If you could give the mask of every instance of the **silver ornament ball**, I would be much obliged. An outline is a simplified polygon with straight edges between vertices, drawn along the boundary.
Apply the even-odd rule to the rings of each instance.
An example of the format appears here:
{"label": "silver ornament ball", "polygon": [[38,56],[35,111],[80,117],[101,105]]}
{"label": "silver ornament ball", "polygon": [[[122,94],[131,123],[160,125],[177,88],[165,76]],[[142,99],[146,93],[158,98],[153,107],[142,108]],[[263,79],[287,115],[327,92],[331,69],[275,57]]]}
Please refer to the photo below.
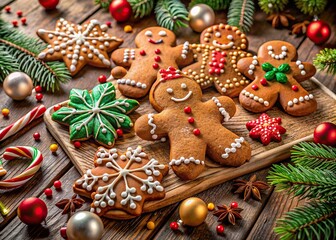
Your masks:
{"label": "silver ornament ball", "polygon": [[201,32],[206,28],[213,25],[215,22],[215,14],[212,8],[205,4],[196,4],[190,9],[189,14],[189,25],[193,30],[197,32]]}
{"label": "silver ornament ball", "polygon": [[104,226],[102,220],[96,214],[86,211],[82,211],[74,214],[69,220],[67,224],[67,228],[66,233],[69,240],[100,240],[104,232]]}
{"label": "silver ornament ball", "polygon": [[8,96],[14,100],[24,100],[24,99],[32,94],[33,87],[33,83],[30,77],[26,74],[22,72],[13,72],[6,77],[3,83],[3,88],[5,92]]}

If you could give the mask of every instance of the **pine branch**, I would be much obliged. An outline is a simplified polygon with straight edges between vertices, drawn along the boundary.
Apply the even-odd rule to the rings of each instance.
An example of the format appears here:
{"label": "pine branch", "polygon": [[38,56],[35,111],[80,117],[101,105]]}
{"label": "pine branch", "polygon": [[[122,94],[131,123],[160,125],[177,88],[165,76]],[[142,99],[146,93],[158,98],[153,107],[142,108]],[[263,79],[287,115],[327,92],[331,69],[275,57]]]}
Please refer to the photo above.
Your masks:
{"label": "pine branch", "polygon": [[108,9],[110,4],[112,1],[113,0],[95,0],[95,4],[98,5],[100,5],[102,8],[107,9]]}
{"label": "pine branch", "polygon": [[2,54],[6,54],[7,58],[11,57],[15,59],[17,65],[12,67],[12,71],[20,71],[24,72],[31,77],[35,85],[40,85],[48,91],[54,91],[59,89],[60,83],[65,83],[71,78],[69,72],[64,63],[58,62],[44,62],[36,57],[47,45],[36,39],[28,36],[14,29],[7,23],[0,18],[0,46],[5,50]]}
{"label": "pine branch", "polygon": [[188,24],[184,23],[183,20],[188,21],[188,12],[185,7],[185,5],[178,0],[158,0],[155,10],[157,23],[161,26],[171,30],[176,30],[180,27],[188,27]]}
{"label": "pine branch", "polygon": [[260,7],[266,14],[270,14],[279,12],[283,11],[288,3],[288,0],[259,0],[259,2],[258,2]]}
{"label": "pine branch", "polygon": [[324,170],[324,169],[332,171],[336,174],[336,148],[311,142],[303,142],[294,146],[291,152],[291,159],[296,165],[300,165],[307,168]]}
{"label": "pine branch", "polygon": [[189,9],[191,9],[194,5],[199,4],[205,4],[209,6],[214,10],[216,11],[219,10],[223,10],[227,9],[230,3],[230,0],[193,0],[189,3],[188,8]]}
{"label": "pine branch", "polygon": [[297,166],[290,165],[286,166],[282,164],[280,165],[274,165],[271,170],[269,174],[268,179],[272,185],[276,185],[277,191],[288,190],[289,193],[293,193],[295,197],[296,196],[300,196],[301,199],[306,198],[312,198],[329,201],[336,200],[336,175],[334,172],[327,170],[310,169],[299,165]]}
{"label": "pine branch", "polygon": [[280,235],[280,240],[305,239],[336,239],[336,202],[313,202],[308,205],[299,207],[287,213],[284,218],[278,220],[276,228],[273,230]]}
{"label": "pine branch", "polygon": [[228,11],[228,24],[234,26],[238,27],[241,31],[246,32],[248,32],[253,23],[254,7],[254,1],[252,0],[232,0]]}
{"label": "pine branch", "polygon": [[328,48],[321,50],[316,56],[316,57],[314,60],[314,64],[318,70],[326,70],[327,73],[332,73],[330,74],[336,75],[336,49],[329,49]]}
{"label": "pine branch", "polygon": [[6,51],[5,47],[0,45],[0,82],[1,82],[5,79],[7,75],[14,71],[18,68],[18,65],[14,57],[10,55],[8,51]]}
{"label": "pine branch", "polygon": [[152,12],[154,5],[154,0],[128,0],[132,8],[133,13],[135,18],[140,17],[138,18],[143,18],[143,17],[148,15]]}
{"label": "pine branch", "polygon": [[329,0],[295,0],[295,3],[298,9],[303,13],[311,16],[320,14],[321,13],[322,13],[325,8],[328,1]]}

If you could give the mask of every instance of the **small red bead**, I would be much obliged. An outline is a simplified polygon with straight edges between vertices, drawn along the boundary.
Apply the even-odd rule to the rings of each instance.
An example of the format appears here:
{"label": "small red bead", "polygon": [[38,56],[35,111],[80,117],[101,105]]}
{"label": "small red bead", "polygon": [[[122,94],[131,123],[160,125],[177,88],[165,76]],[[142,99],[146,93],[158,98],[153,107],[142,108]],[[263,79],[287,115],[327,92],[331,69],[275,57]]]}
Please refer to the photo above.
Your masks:
{"label": "small red bead", "polygon": [[156,63],[155,63],[151,66],[155,69],[158,69],[159,67],[160,66]]}
{"label": "small red bead", "polygon": [[260,82],[263,86],[267,85],[267,80],[264,78],[263,77],[260,81]]}
{"label": "small red bead", "polygon": [[210,70],[209,68],[209,72],[210,74],[214,74],[215,71],[212,67]]}
{"label": "small red bead", "polygon": [[104,75],[100,75],[98,78],[99,83],[104,84],[102,83],[106,83],[107,77]]}
{"label": "small red bead", "polygon": [[219,63],[218,65],[220,69],[221,67],[221,70],[224,66],[224,64],[223,63]]}
{"label": "small red bead", "polygon": [[54,106],[53,109],[55,112],[59,110],[62,106],[59,104],[58,104]]}
{"label": "small red bead", "polygon": [[16,14],[17,14],[18,17],[22,17],[23,13],[21,10],[18,10]]}
{"label": "small red bead", "polygon": [[18,21],[17,20],[13,20],[12,23],[13,26],[16,27],[18,26]]}
{"label": "small red bead", "polygon": [[232,202],[230,205],[231,208],[238,208],[238,203],[236,202]]}
{"label": "small red bead", "polygon": [[160,62],[161,59],[160,56],[156,56],[154,59],[156,62]]}
{"label": "small red bead", "polygon": [[51,197],[53,193],[52,190],[53,189],[48,188],[44,190],[44,192],[47,197]]}
{"label": "small red bead", "polygon": [[75,149],[76,148],[80,148],[81,146],[81,142],[79,141],[75,141],[74,144]]}
{"label": "small red bead", "polygon": [[37,101],[41,101],[43,98],[43,94],[41,93],[37,93],[35,97]]}
{"label": "small red bead", "polygon": [[147,55],[146,54],[145,50],[141,50],[140,53],[140,55],[145,56],[143,55]]}
{"label": "small red bead", "polygon": [[112,25],[110,21],[106,21],[105,24],[110,28],[111,28],[111,24]]}
{"label": "small red bead", "polygon": [[56,189],[60,189],[62,185],[61,181],[58,180],[54,182],[54,186]]}
{"label": "small red bead", "polygon": [[296,92],[297,91],[299,90],[298,87],[299,86],[293,85],[292,86],[292,90]]}
{"label": "small red bead", "polygon": [[42,87],[38,85],[38,86],[35,87],[35,91],[38,93],[42,92]]}
{"label": "small red bead", "polygon": [[124,136],[123,135],[123,130],[119,128],[119,129],[116,130],[117,135],[120,137]]}
{"label": "small red bead", "polygon": [[191,113],[192,109],[191,111],[191,108],[188,106],[184,108],[184,112],[188,114]]}
{"label": "small red bead", "polygon": [[60,230],[60,234],[63,239],[67,239],[67,235],[66,232],[67,228],[66,227],[62,227]]}
{"label": "small red bead", "polygon": [[200,135],[201,134],[200,130],[196,128],[196,129],[193,130],[193,134],[196,136]]}
{"label": "small red bead", "polygon": [[254,90],[258,90],[260,88],[256,85],[254,84],[250,87]]}
{"label": "small red bead", "polygon": [[195,121],[193,117],[189,117],[188,120],[188,122],[192,124],[193,122],[194,124],[194,120]]}
{"label": "small red bead", "polygon": [[178,230],[179,228],[179,226],[177,222],[171,222],[170,224],[170,228],[173,230]]}
{"label": "small red bead", "polygon": [[6,12],[9,13],[11,12],[11,7],[10,6],[6,6],[5,9]]}
{"label": "small red bead", "polygon": [[220,69],[216,68],[215,71],[216,74],[220,74]]}
{"label": "small red bead", "polygon": [[160,49],[156,49],[155,52],[156,54],[160,54],[161,52],[161,50]]}
{"label": "small red bead", "polygon": [[36,141],[39,140],[40,140],[40,134],[37,132],[36,131],[33,135],[33,137]]}
{"label": "small red bead", "polygon": [[27,21],[28,20],[24,17],[20,19],[22,24],[25,25],[26,25]]}
{"label": "small red bead", "polygon": [[219,224],[216,228],[217,233],[219,234],[223,234],[224,232],[224,226],[220,224],[220,226]]}

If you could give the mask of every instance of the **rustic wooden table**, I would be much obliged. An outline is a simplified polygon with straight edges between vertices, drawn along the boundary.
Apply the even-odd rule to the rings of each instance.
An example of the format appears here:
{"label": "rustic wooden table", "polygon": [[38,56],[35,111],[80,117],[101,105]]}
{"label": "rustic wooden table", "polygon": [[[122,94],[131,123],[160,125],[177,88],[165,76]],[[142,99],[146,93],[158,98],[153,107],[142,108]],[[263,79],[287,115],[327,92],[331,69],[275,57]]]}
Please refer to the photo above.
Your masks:
{"label": "rustic wooden table", "polygon": [[[20,189],[0,196],[0,200],[10,209],[10,213],[4,218],[0,217],[0,239],[61,239],[59,229],[66,224],[68,216],[62,215],[60,210],[54,204],[61,199],[72,197],[72,183],[80,176],[62,149],[58,150],[57,155],[50,154],[49,145],[56,142],[47,130],[41,118],[8,139],[2,142],[0,146],[0,154],[7,146],[29,145],[38,147],[44,155],[44,163],[41,171],[25,186]],[[232,181],[230,181],[196,195],[205,201],[217,204],[228,204],[233,201],[237,201],[244,210],[242,214],[244,219],[238,222],[236,226],[225,226],[225,233],[223,238],[216,234],[216,218],[209,214],[204,224],[196,228],[189,228],[183,233],[170,231],[169,223],[178,219],[178,203],[128,221],[115,221],[104,219],[105,231],[103,239],[145,239],[149,238],[160,239],[223,239],[277,239],[273,229],[276,220],[285,212],[304,203],[296,198],[277,192],[272,188],[262,195],[262,203],[252,200],[245,202],[239,197],[231,192]],[[11,14],[2,13],[2,18],[9,21],[16,19],[16,10],[22,10],[29,24],[18,28],[31,36],[35,36],[36,30],[40,28],[53,29],[57,19],[61,17],[80,24],[88,19],[96,18],[102,22],[111,21],[110,13],[93,4],[94,0],[61,0],[57,10],[45,11],[39,4],[37,0],[1,0],[0,9],[10,3],[12,10]],[[315,55],[322,47],[314,45],[307,37],[297,37],[290,35],[288,30],[275,30],[265,20],[265,14],[259,11],[255,14],[255,21],[252,30],[248,35],[250,45],[249,49],[255,52],[262,43],[266,41],[276,39],[289,41],[297,47],[301,60],[311,61]],[[69,84],[63,85],[61,91],[54,94],[48,93],[44,94],[43,104],[49,107],[67,99],[71,88],[85,88],[90,89],[97,84],[97,77],[102,74],[109,75],[109,70],[89,67],[85,67]],[[16,209],[20,201],[31,196],[39,197],[47,203],[49,211],[46,225],[29,227],[22,223],[16,215]],[[0,87],[0,108],[10,108],[10,119],[0,118],[0,128],[10,124],[38,104],[33,96],[22,102],[14,102],[4,94],[2,87]],[[113,21],[111,32],[125,41],[122,46],[134,47],[133,40],[137,32],[146,27],[156,25],[155,18],[151,16],[131,23],[134,30],[132,34],[123,32],[123,24],[117,24]],[[336,37],[336,20],[335,16],[336,8],[336,2],[332,2],[325,13],[320,16],[332,25],[333,34],[328,42],[323,47],[335,47]],[[189,29],[185,29],[178,34],[178,43],[182,43],[186,40],[197,43],[200,36]],[[315,75],[320,81],[333,91],[336,91],[336,78],[321,72]],[[5,167],[10,170],[10,177],[22,171],[27,165],[14,161],[10,163],[6,163]],[[255,172],[260,180],[265,180],[269,170],[269,168]],[[50,187],[54,190],[53,199],[47,199],[43,193],[44,189]],[[62,182],[63,186],[61,191],[56,191],[52,186],[53,182],[59,178]],[[218,11],[216,22],[225,22],[225,13]],[[147,221],[153,221],[157,224],[154,230],[147,230],[146,225]],[[35,142],[32,136],[34,132],[41,133],[41,142]],[[87,201],[83,209],[88,209],[90,205]]]}

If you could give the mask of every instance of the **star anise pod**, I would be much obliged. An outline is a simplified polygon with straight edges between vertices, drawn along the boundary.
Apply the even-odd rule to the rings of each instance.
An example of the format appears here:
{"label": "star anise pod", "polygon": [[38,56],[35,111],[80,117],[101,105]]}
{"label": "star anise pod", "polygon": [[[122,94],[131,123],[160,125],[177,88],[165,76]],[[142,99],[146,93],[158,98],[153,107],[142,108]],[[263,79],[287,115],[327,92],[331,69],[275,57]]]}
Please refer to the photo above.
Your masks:
{"label": "star anise pod", "polygon": [[77,194],[74,194],[71,199],[63,199],[58,202],[55,204],[58,208],[63,209],[62,214],[66,214],[70,212],[74,213],[75,211],[83,206],[84,200],[80,198],[77,198]]}
{"label": "star anise pod", "polygon": [[288,13],[284,13],[285,12],[281,13],[274,13],[267,17],[266,20],[272,22],[272,26],[273,28],[288,27],[289,25],[289,21],[292,20],[292,21],[295,20],[295,17]]}
{"label": "star anise pod", "polygon": [[310,22],[306,20],[305,21],[298,23],[294,24],[292,27],[292,32],[290,33],[297,35],[301,35],[306,33],[307,27],[308,26]]}
{"label": "star anise pod", "polygon": [[218,209],[212,214],[218,217],[218,222],[221,222],[225,220],[226,219],[233,225],[235,225],[236,221],[236,219],[242,219],[240,212],[244,211],[243,210],[242,208],[232,208],[223,204],[224,205],[218,206],[217,207]]}
{"label": "star anise pod", "polygon": [[238,189],[233,193],[240,193],[238,194],[244,193],[244,201],[245,201],[251,198],[251,196],[256,199],[260,201],[261,201],[261,196],[260,192],[269,188],[269,185],[265,182],[261,181],[257,181],[257,179],[256,175],[252,175],[249,180],[235,180],[233,186]]}

